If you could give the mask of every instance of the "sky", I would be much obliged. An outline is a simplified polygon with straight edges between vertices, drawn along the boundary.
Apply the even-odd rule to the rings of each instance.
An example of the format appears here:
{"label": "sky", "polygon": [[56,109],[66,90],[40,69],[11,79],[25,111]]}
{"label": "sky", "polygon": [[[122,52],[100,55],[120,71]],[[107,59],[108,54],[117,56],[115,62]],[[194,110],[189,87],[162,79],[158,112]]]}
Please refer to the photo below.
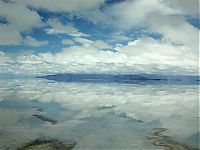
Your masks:
{"label": "sky", "polygon": [[199,71],[199,0],[0,0],[0,74],[28,74],[32,75],[62,73],[66,72],[85,73],[130,73],[139,74],[143,73],[152,74],[188,74],[197,75]]}

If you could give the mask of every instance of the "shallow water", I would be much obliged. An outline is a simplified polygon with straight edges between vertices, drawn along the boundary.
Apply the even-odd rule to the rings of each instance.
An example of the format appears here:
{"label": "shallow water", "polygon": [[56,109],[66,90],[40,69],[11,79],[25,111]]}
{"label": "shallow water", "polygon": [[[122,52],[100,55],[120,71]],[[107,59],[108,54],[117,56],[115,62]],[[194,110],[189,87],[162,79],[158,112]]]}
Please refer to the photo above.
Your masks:
{"label": "shallow water", "polygon": [[199,137],[199,103],[198,99],[199,85],[189,85],[153,84],[134,84],[112,83],[100,83],[74,82],[59,82],[36,78],[16,78],[14,79],[0,79],[0,149],[16,149],[28,143],[37,139],[55,139],[64,143],[68,143],[77,142],[74,149],[132,149],[136,150],[145,149],[169,149],[169,147],[156,144],[162,137],[156,137],[155,133],[155,129],[167,129],[160,134],[168,136],[169,140],[164,140],[169,142],[174,141],[169,144],[185,147],[187,146],[191,149],[198,149]]}

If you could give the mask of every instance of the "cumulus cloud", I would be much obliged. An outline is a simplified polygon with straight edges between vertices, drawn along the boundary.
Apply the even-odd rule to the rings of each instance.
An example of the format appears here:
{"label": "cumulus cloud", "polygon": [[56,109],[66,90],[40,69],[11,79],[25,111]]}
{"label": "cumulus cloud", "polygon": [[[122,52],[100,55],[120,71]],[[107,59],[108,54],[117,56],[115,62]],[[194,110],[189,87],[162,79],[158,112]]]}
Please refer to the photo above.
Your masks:
{"label": "cumulus cloud", "polygon": [[120,52],[125,53],[134,63],[145,64],[161,64],[165,65],[182,66],[192,66],[197,67],[198,65],[198,56],[194,54],[196,53],[191,53],[191,49],[187,47],[183,46],[177,46],[170,43],[163,42],[152,38],[142,38],[134,41],[130,41],[126,46],[123,46],[116,49]]}
{"label": "cumulus cloud", "polygon": [[74,45],[76,43],[72,40],[68,39],[63,39],[62,42],[63,45]]}
{"label": "cumulus cloud", "polygon": [[170,8],[165,5],[164,5],[158,0],[148,0],[150,1],[142,0],[128,0],[120,3],[113,4],[111,7],[107,7],[103,10],[105,11],[95,10],[95,11],[91,13],[91,12],[83,14],[87,18],[94,22],[94,23],[103,22],[109,25],[116,25],[113,27],[117,27],[123,29],[128,29],[132,27],[138,26],[143,27],[141,26],[146,26],[148,16],[152,15],[152,13],[172,14],[174,14],[174,11]]}
{"label": "cumulus cloud", "polygon": [[[76,11],[78,12],[90,9],[96,9],[100,7],[104,2],[106,0],[86,0],[82,1],[78,0],[59,0],[59,2],[54,0],[42,0],[44,1],[38,0],[28,0],[30,1],[24,0],[19,0],[22,3],[24,3],[35,8],[40,9],[45,9],[49,11],[56,12],[69,12]],[[19,1],[18,0],[14,0],[17,1]]]}
{"label": "cumulus cloud", "polygon": [[17,45],[21,43],[22,39],[21,33],[30,31],[32,28],[36,27],[40,27],[42,24],[41,18],[36,12],[29,9],[25,6],[22,4],[14,3],[16,2],[11,3],[7,3],[3,1],[0,1],[0,16],[5,18],[8,23],[4,24],[0,23],[0,44],[3,45]]}
{"label": "cumulus cloud", "polygon": [[151,20],[149,30],[156,33],[160,33],[163,37],[163,40],[169,41],[175,44],[182,45],[184,45],[192,49],[190,50],[192,51],[196,51],[196,54],[198,54],[198,38],[199,30],[187,22],[182,18],[175,16],[167,16],[155,15],[152,17],[151,15],[150,20]]}
{"label": "cumulus cloud", "polygon": [[82,45],[86,47],[88,47],[92,46],[98,50],[105,49],[111,49],[112,47],[112,46],[108,44],[101,40],[98,40],[94,41],[84,38],[75,38],[74,40]]}
{"label": "cumulus cloud", "polygon": [[173,0],[149,0],[148,2],[145,0],[136,0],[132,1],[128,0],[120,3],[116,3],[110,7],[105,8],[105,10],[101,11],[97,10],[92,13],[84,13],[85,17],[97,24],[103,22],[109,26],[112,26],[121,30],[129,30],[133,28],[142,28],[149,32],[158,33],[162,35],[164,40],[168,40],[173,43],[185,45],[191,48],[196,51],[198,51],[198,34],[199,30],[187,22],[185,16],[198,16],[199,12],[198,7],[199,9],[199,1],[197,0],[188,1],[186,0],[183,1],[179,0],[171,1]]}
{"label": "cumulus cloud", "polygon": [[191,1],[185,0],[162,0],[164,1],[160,1],[169,7],[173,9],[175,9],[177,14],[188,15],[198,15],[199,13],[199,0],[189,0]]}
{"label": "cumulus cloud", "polygon": [[115,26],[126,29],[136,26],[148,26],[149,20],[150,22],[149,17],[154,17],[154,15],[161,15],[164,17],[168,17],[169,16],[173,17],[175,15],[181,16],[188,15],[198,16],[199,12],[199,1],[197,0],[187,1],[189,0],[174,0],[176,1],[170,0],[148,0],[150,1],[142,0],[128,0],[117,3],[116,3],[109,7],[106,7],[103,11],[99,10],[96,10],[91,13],[92,12],[87,12],[83,15],[87,15],[85,17],[91,20],[96,23],[101,22],[108,23],[106,24],[111,25],[115,24]]}
{"label": "cumulus cloud", "polygon": [[[13,72],[27,73],[25,72],[36,74],[45,73],[68,72],[113,72],[120,73],[118,72],[131,73],[159,73],[164,72],[176,74],[198,74],[198,57],[194,54],[190,53],[190,49],[184,46],[179,46],[153,39],[154,38],[141,38],[137,40],[131,41],[126,45],[114,47],[115,51],[105,51],[96,46],[96,41],[92,41],[86,44],[72,46],[64,48],[63,51],[55,54],[49,53],[32,54],[24,55],[19,55],[10,59],[6,54],[2,53],[1,56],[5,59],[1,64],[11,65],[5,61],[8,60],[12,60],[15,64],[15,68],[13,68]],[[3,57],[8,57],[6,59]]]}
{"label": "cumulus cloud", "polygon": [[[98,9],[104,2],[104,0],[99,0],[95,1],[91,0],[84,1],[70,0],[64,0],[57,2],[53,0],[51,1],[29,1],[19,0],[21,1],[15,0],[9,1],[0,1],[0,17],[5,18],[6,23],[0,23],[0,45],[14,45],[27,44],[33,46],[40,45],[45,41],[37,41],[36,45],[36,40],[32,38],[24,39],[23,38],[22,34],[30,32],[33,28],[46,27],[45,30],[47,34],[66,34],[74,37],[78,37],[89,36],[81,32],[71,24],[64,24],[59,21],[59,19],[49,19],[46,23],[42,22],[42,18],[37,12],[38,9],[44,9],[49,11],[58,12],[80,12],[86,10],[94,9]],[[31,44],[30,42],[31,39]]]}
{"label": "cumulus cloud", "polygon": [[[195,17],[199,15],[198,8],[199,4],[199,0],[191,0],[190,2],[186,0],[128,0],[115,3],[107,6],[104,0],[88,0],[84,1],[74,0],[62,0],[58,2],[54,0],[28,0],[13,0],[8,2],[0,1],[0,17],[4,17],[7,23],[0,23],[0,45],[15,45],[22,44],[32,46],[41,46],[49,43],[45,40],[40,41],[30,35],[22,36],[24,33],[29,34],[33,28],[39,28],[45,31],[49,36],[56,35],[62,35],[60,43],[67,46],[59,52],[55,53],[51,52],[47,53],[25,54],[12,55],[2,52],[0,53],[1,65],[5,68],[0,71],[5,72],[40,73],[48,73],[73,71],[90,72],[122,72],[135,73],[139,72],[144,73],[158,73],[165,72],[177,74],[198,74],[199,29],[188,22],[186,17]],[[101,25],[102,28],[114,31],[108,40],[83,33],[75,24],[67,22],[67,23],[59,18],[44,18],[48,21],[43,21],[41,16],[36,12],[41,9],[53,13],[64,13],[87,21],[97,26]],[[132,30],[144,31],[144,35],[140,36],[136,34],[131,37]],[[148,37],[148,34],[160,34],[159,38],[154,38]],[[116,46],[107,44],[114,41]],[[65,38],[70,35],[70,39]],[[125,40],[127,44],[123,43]]]}
{"label": "cumulus cloud", "polygon": [[15,30],[13,30],[13,28],[9,26],[3,25],[0,24],[0,45],[17,45],[21,42],[22,38],[22,37],[19,31]]}
{"label": "cumulus cloud", "polygon": [[47,45],[48,43],[48,41],[40,41],[30,36],[27,36],[24,40],[23,38],[23,42],[25,45],[34,46],[38,46]]}
{"label": "cumulus cloud", "polygon": [[8,22],[8,25],[11,25],[13,29],[18,29],[19,31],[23,31],[30,30],[34,27],[36,27],[40,26],[42,22],[41,23],[41,18],[37,13],[37,12],[30,9],[26,7],[22,4],[16,3],[6,3],[2,1],[0,1],[0,14],[3,18],[4,16]]}
{"label": "cumulus cloud", "polygon": [[60,20],[54,19],[49,19],[47,23],[45,24],[48,26],[50,26],[50,28],[46,28],[45,31],[46,29],[47,34],[65,34],[70,35],[76,37],[88,36],[88,35],[81,32],[71,24],[64,24],[59,21]]}

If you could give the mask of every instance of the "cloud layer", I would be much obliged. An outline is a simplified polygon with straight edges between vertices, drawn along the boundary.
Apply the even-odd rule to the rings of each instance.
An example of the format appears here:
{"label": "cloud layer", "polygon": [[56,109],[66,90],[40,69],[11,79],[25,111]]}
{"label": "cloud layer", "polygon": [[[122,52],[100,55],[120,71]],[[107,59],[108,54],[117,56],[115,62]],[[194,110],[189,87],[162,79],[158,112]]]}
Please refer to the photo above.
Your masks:
{"label": "cloud layer", "polygon": [[[149,0],[148,2],[144,0],[128,0],[120,2],[108,4],[107,1],[101,0],[94,1],[92,0],[83,1],[73,0],[64,0],[57,2],[53,0],[49,1],[29,0],[30,1],[20,0],[11,0],[9,1],[0,1],[0,57],[1,73],[25,73],[34,74],[64,72],[95,72],[138,73],[155,73],[194,74],[198,74],[199,65],[198,61],[199,55],[199,29],[188,22],[188,18],[197,18],[199,14],[198,8],[199,4],[199,0],[193,0],[189,2],[186,0]],[[6,52],[3,47],[7,46],[24,45],[34,47],[46,46],[47,50],[50,43],[47,36],[58,36],[60,40],[57,44],[62,46],[59,52],[50,51],[45,53],[35,51],[31,52],[29,51],[25,52],[24,49],[19,49],[18,52]],[[74,18],[78,18],[86,21],[92,24],[102,35],[101,37],[95,36],[89,26],[84,31],[76,25]],[[38,31],[36,35],[31,33],[38,29],[46,34],[46,39],[40,40],[40,35]],[[101,33],[101,28],[111,31],[112,29],[112,34]],[[48,17],[41,15],[40,10],[47,12]],[[48,14],[63,14],[52,17]],[[68,17],[68,20],[63,19],[62,16]],[[91,31],[90,34],[84,32]],[[83,23],[79,20],[79,24]]]}

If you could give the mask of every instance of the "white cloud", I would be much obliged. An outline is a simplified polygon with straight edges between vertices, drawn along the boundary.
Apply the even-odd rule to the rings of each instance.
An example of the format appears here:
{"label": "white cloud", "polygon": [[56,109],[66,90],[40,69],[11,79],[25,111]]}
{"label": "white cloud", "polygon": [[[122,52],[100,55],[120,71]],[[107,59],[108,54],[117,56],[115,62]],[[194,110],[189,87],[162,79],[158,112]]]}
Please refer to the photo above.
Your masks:
{"label": "white cloud", "polygon": [[93,41],[85,38],[74,38],[74,42],[75,41],[81,44],[86,47],[90,47],[90,46],[94,47],[94,48],[99,50],[106,49],[110,49],[113,47],[107,43],[105,43],[105,42],[101,40],[97,40]]}
{"label": "white cloud", "polygon": [[164,5],[158,0],[148,0],[150,1],[142,0],[137,0],[131,1],[133,0],[128,0],[120,3],[117,3],[111,6],[106,8],[104,11],[96,10],[93,12],[87,12],[83,15],[87,18],[95,23],[102,22],[109,25],[115,25],[112,27],[117,27],[123,29],[129,29],[133,27],[140,26],[140,27],[147,26],[149,26],[145,23],[148,23],[148,16],[152,15],[152,13],[172,14],[174,14],[174,10]]}
{"label": "white cloud", "polygon": [[195,15],[195,16],[199,14],[199,1],[197,0],[190,0],[192,1],[184,0],[148,0],[150,1],[142,0],[127,0],[120,3],[113,4],[112,6],[106,8],[102,11],[98,10],[95,10],[91,12],[85,12],[83,15],[90,20],[96,23],[100,22],[104,22],[106,24],[111,25],[115,25],[115,27],[118,27],[124,29],[128,29],[137,26],[141,27],[144,26],[148,26],[149,24],[149,17],[154,17],[154,15],[159,16],[157,15],[161,15],[163,18],[171,16],[171,17],[176,16]]}
{"label": "white cloud", "polygon": [[[24,32],[29,32],[34,28],[43,26],[44,24],[41,17],[35,10],[29,9],[29,6],[33,8],[33,7],[37,9],[46,9],[50,11],[57,12],[72,12],[76,11],[78,12],[90,9],[97,9],[101,6],[100,5],[104,3],[104,0],[94,0],[96,1],[90,0],[85,1],[71,0],[62,0],[58,2],[53,0],[49,1],[49,0],[42,1],[38,0],[31,0],[27,1],[21,0],[13,0],[8,2],[0,1],[0,17],[3,17],[9,23],[3,24],[0,23],[0,45],[16,45],[23,44],[23,40],[27,40],[22,38],[21,34]],[[47,28],[46,30],[48,34],[56,34],[60,33],[64,34],[68,34],[72,36],[77,37],[87,36],[87,35],[83,33],[78,31],[79,30],[72,26],[74,25],[64,25],[59,22],[55,20],[50,20],[49,19],[48,24],[51,28]]]}
{"label": "white cloud", "polygon": [[23,4],[15,3],[6,3],[2,1],[0,1],[0,16],[5,17],[8,22],[8,25],[12,26],[13,29],[16,29],[21,32],[23,31],[27,31],[32,29],[33,27],[37,27],[41,26],[42,23],[41,18],[37,13],[36,11],[31,10],[24,5]]}
{"label": "white cloud", "polygon": [[68,39],[63,39],[62,42],[63,45],[74,45],[76,43],[72,40]]}
{"label": "white cloud", "polygon": [[[25,44],[35,46],[43,45],[49,43],[46,41],[39,41],[32,37],[28,36],[24,40],[21,35],[24,32],[28,32],[37,27],[45,26],[45,31],[49,34],[64,34],[72,36],[73,40],[63,39],[61,42],[70,46],[65,48],[64,47],[63,51],[55,54],[51,53],[30,54],[26,55],[22,54],[14,57],[1,52],[1,65],[7,66],[3,71],[7,70],[13,72],[19,72],[26,73],[27,71],[31,73],[52,72],[79,71],[85,72],[89,71],[98,72],[148,72],[148,73],[165,71],[180,74],[197,74],[199,68],[198,63],[199,37],[198,39],[199,30],[187,22],[185,16],[198,16],[197,6],[199,6],[199,1],[195,0],[191,2],[178,0],[148,0],[131,0],[123,1],[101,9],[99,9],[105,0],[99,0],[95,1],[91,0],[83,1],[62,0],[58,2],[52,0],[48,1],[32,0],[26,1],[24,0],[14,1],[11,3],[6,3],[0,0],[0,16],[4,17],[8,22],[8,24],[0,24],[0,45],[10,45]],[[113,39],[107,41],[99,40],[91,40],[87,34],[83,33],[73,24],[61,22],[60,18],[56,19],[50,19],[44,24],[36,11],[28,8],[28,5],[37,9],[45,9],[49,11],[62,13],[66,12],[73,16],[79,17],[97,24],[105,25],[104,28],[112,28],[118,31],[111,35]],[[132,40],[125,35],[130,33],[131,30],[141,30],[141,28],[147,33],[161,34],[161,40],[145,37],[141,38],[136,34],[133,38],[138,40]],[[114,48],[106,42],[112,42],[112,40],[120,42]],[[120,44],[121,41],[128,41],[127,45]],[[105,49],[116,50],[116,52],[110,51],[104,51]],[[13,60],[14,65],[7,62]]]}
{"label": "white cloud", "polygon": [[154,64],[168,65],[177,66],[182,66],[184,67],[189,66],[198,67],[198,56],[194,53],[192,53],[190,48],[183,46],[178,46],[168,43],[153,39],[154,38],[143,38],[133,41],[131,41],[125,46],[117,48],[117,50],[121,53],[123,53],[129,56],[129,62],[126,63],[130,63],[149,64],[149,65]]}
{"label": "white cloud", "polygon": [[97,40],[92,44],[98,49],[111,49],[112,47],[112,46],[108,44],[101,40]]}
{"label": "white cloud", "polygon": [[28,36],[24,39],[23,40],[23,44],[31,46],[38,46],[47,45],[48,43],[48,41],[40,41],[30,36]]}
{"label": "white cloud", "polygon": [[0,51],[0,63],[5,63],[10,61],[11,60],[11,56],[10,58],[6,53]]}
{"label": "white cloud", "polygon": [[0,25],[0,45],[17,45],[21,43],[22,37],[19,31],[18,31],[14,29],[10,26],[4,25]]}
{"label": "white cloud", "polygon": [[199,6],[199,1],[197,0],[188,1],[186,0],[181,1],[181,0],[149,0],[148,2],[145,0],[136,0],[132,1],[128,0],[120,3],[115,4],[110,7],[106,7],[104,11],[96,10],[92,12],[86,12],[83,16],[97,24],[101,23],[107,24],[107,26],[113,26],[119,30],[124,31],[130,30],[134,28],[140,30],[141,27],[146,31],[151,33],[152,32],[159,34],[163,37],[163,39],[175,44],[181,44],[186,46],[197,52],[198,50],[198,34],[199,30],[187,22],[185,16],[191,15],[196,16],[199,14],[198,8]]}
{"label": "white cloud", "polygon": [[88,36],[88,35],[81,32],[79,32],[79,30],[75,28],[72,24],[62,24],[59,20],[53,19],[49,19],[47,23],[45,24],[48,26],[50,26],[50,28],[45,29],[48,35],[49,34],[66,34],[76,37]]}
{"label": "white cloud", "polygon": [[109,41],[112,42],[119,42],[132,40],[130,38],[122,33],[118,32],[115,32],[111,34]]}
{"label": "white cloud", "polygon": [[0,44],[3,45],[17,45],[21,43],[22,39],[21,33],[26,31],[27,32],[31,31],[33,27],[40,27],[42,24],[41,18],[36,12],[29,9],[25,6],[23,4],[19,4],[14,2],[12,3],[8,3],[1,1],[0,2],[0,16],[5,18],[8,23],[6,24],[0,24]]}
{"label": "white cloud", "polygon": [[[126,45],[113,48],[118,52],[106,51],[101,50],[105,43],[100,42],[100,47],[97,43],[100,41],[92,41],[88,45],[83,44],[78,46],[71,46],[63,49],[63,51],[55,54],[49,53],[32,54],[20,55],[12,58],[15,63],[15,67],[6,67],[14,69],[10,72],[28,73],[35,74],[45,73],[68,72],[102,72],[139,73],[155,73],[190,74],[197,74],[199,66],[198,65],[198,56],[191,52],[190,48],[183,46],[178,46],[158,40],[151,38],[141,38],[134,41],[131,41]],[[10,65],[5,60],[0,64],[4,64]],[[1,59],[8,56],[4,54]],[[5,71],[3,68],[1,71]]]}
{"label": "white cloud", "polygon": [[199,13],[199,0],[163,0],[162,2],[168,6],[173,9],[175,9],[178,14],[187,15],[198,15]]}
{"label": "white cloud", "polygon": [[74,38],[75,41],[85,46],[89,46],[92,42],[93,44],[93,41],[85,38]]}
{"label": "white cloud", "polygon": [[150,25],[149,30],[156,33],[160,33],[163,37],[164,40],[169,41],[176,44],[184,45],[192,49],[190,50],[192,51],[196,51],[196,55],[198,52],[198,36],[199,30],[184,20],[183,18],[175,16],[168,16],[154,15],[149,18],[150,20]]}
{"label": "white cloud", "polygon": [[59,2],[54,0],[27,0],[16,0],[14,1],[19,1],[33,7],[41,9],[45,9],[54,12],[70,12],[77,11],[77,12],[86,10],[91,9],[96,9],[100,7],[104,2],[106,0],[86,0],[82,1],[78,0],[59,0]]}

